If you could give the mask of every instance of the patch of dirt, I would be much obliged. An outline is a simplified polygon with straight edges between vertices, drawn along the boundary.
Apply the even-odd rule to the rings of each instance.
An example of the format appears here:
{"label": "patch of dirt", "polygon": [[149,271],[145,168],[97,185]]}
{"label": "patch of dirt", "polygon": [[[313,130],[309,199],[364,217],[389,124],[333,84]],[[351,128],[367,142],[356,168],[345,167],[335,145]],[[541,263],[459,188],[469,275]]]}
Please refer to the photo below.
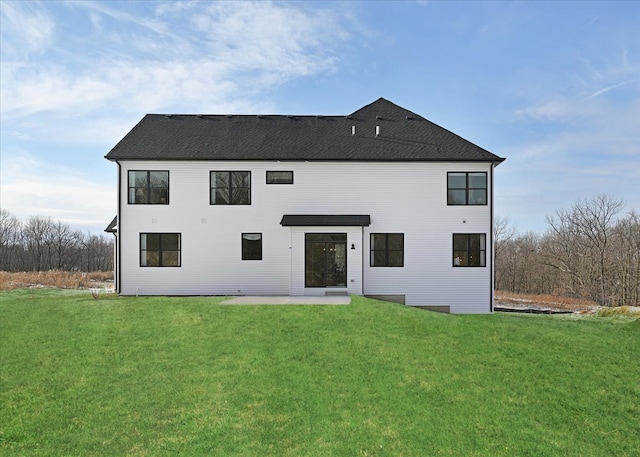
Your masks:
{"label": "patch of dirt", "polygon": [[566,314],[570,313],[589,314],[597,313],[601,307],[597,303],[586,300],[566,297],[547,295],[534,295],[516,294],[509,292],[496,291],[494,298],[494,310],[498,311],[513,312],[522,312],[546,314]]}
{"label": "patch of dirt", "polygon": [[0,290],[10,290],[20,288],[32,288],[53,287],[65,289],[113,288],[113,272],[93,272],[89,273],[79,272],[71,272],[54,270],[39,272],[12,272],[0,271]]}

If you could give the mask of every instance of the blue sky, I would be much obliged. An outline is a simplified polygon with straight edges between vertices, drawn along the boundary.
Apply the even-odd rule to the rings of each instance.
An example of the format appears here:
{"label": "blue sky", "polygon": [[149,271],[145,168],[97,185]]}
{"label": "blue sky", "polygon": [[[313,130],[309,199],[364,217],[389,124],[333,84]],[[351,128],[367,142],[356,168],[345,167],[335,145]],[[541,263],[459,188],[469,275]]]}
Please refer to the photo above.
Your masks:
{"label": "blue sky", "polygon": [[0,206],[24,220],[31,215],[51,216],[82,230],[100,233],[116,212],[116,166],[103,157],[146,113],[275,114],[348,114],[382,96],[507,159],[496,171],[496,214],[510,219],[519,232],[546,230],[545,217],[577,200],[604,193],[626,200],[626,210],[640,210],[640,1],[533,2],[429,1],[293,2],[1,1],[0,97]]}

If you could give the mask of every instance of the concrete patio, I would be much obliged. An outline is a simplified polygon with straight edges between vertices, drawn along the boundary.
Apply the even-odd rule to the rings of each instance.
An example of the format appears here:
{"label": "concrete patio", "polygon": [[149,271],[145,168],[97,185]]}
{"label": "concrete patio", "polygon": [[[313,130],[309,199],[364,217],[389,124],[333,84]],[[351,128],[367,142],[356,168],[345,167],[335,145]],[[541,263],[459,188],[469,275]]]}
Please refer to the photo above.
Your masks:
{"label": "concrete patio", "polygon": [[239,296],[224,300],[219,304],[226,305],[309,305],[346,305],[350,304],[350,296],[343,295],[337,296]]}

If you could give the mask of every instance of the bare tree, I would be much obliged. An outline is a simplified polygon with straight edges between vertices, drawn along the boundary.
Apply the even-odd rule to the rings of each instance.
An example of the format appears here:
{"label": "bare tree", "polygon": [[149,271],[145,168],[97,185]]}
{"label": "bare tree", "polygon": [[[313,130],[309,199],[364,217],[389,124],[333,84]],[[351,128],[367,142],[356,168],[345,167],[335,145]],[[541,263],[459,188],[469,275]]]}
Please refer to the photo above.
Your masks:
{"label": "bare tree", "polygon": [[48,217],[32,216],[23,224],[14,216],[4,209],[0,209],[0,270],[13,271],[41,271],[50,269],[88,271],[109,271],[113,269],[113,239],[102,234],[98,235],[84,234],[59,221],[55,221]]}
{"label": "bare tree", "polygon": [[57,221],[52,228],[52,234],[53,244],[55,251],[55,266],[52,267],[59,270],[68,270],[72,269],[72,257],[77,250],[81,248],[82,233],[74,231],[67,225]]}
{"label": "bare tree", "polygon": [[495,255],[497,256],[505,243],[513,239],[517,232],[516,231],[515,227],[511,226],[511,222],[509,218],[501,216],[494,217],[494,235]]}
{"label": "bare tree", "polygon": [[29,270],[42,271],[50,268],[50,241],[53,224],[51,217],[31,216],[25,225],[23,232],[25,252],[25,257],[28,262]]}
{"label": "bare tree", "polygon": [[599,284],[599,296],[597,301],[605,306],[610,304],[610,297],[608,289],[609,280],[608,276],[607,253],[614,223],[614,218],[624,207],[624,201],[602,194],[590,200],[578,201],[572,208],[572,222],[578,234],[588,240],[588,244],[595,251],[598,268]]}
{"label": "bare tree", "polygon": [[609,263],[612,267],[613,280],[611,287],[616,292],[611,294],[615,300],[614,304],[638,306],[640,301],[640,215],[632,210],[626,217],[618,221],[613,230],[611,256]]}
{"label": "bare tree", "polygon": [[[513,236],[496,244],[496,286],[516,292],[535,293],[549,293],[572,296],[593,300],[603,305],[615,305],[627,303],[637,303],[640,278],[640,268],[638,258],[640,254],[640,217],[632,210],[626,218],[616,219],[623,206],[623,201],[606,195],[600,195],[589,200],[576,201],[569,209],[561,209],[546,218],[548,229],[542,236],[531,234]],[[500,228],[496,227],[496,232],[505,230],[506,224],[501,220]]]}
{"label": "bare tree", "polygon": [[22,224],[17,218],[4,209],[0,209],[0,270],[4,270],[8,271],[13,269],[19,263],[21,251]]}

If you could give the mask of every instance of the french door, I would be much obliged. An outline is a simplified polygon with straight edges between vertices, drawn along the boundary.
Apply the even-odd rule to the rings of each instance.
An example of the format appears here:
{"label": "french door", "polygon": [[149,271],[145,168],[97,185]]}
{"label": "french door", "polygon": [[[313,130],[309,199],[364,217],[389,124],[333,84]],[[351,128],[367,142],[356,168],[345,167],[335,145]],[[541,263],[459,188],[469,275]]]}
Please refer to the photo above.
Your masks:
{"label": "french door", "polygon": [[346,260],[347,250],[347,237],[346,233],[307,233],[305,236],[305,287],[347,287],[347,264]]}

